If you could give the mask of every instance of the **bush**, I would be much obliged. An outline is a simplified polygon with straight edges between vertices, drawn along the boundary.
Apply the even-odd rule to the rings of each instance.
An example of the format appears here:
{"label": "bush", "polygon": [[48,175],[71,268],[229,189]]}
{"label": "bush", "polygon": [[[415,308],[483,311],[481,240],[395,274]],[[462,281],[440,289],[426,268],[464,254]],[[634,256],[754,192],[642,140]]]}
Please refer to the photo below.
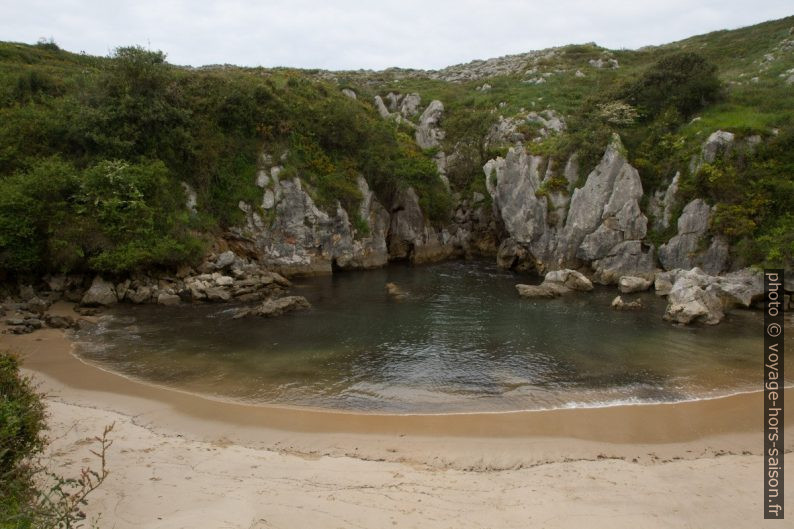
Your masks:
{"label": "bush", "polygon": [[78,478],[65,478],[49,471],[38,459],[46,441],[42,433],[46,428],[44,406],[30,379],[20,375],[18,357],[6,352],[0,352],[0,529],[69,529],[79,527],[84,516],[82,510],[88,495],[101,485],[107,476],[106,453],[112,442],[107,438],[113,426],[106,427],[102,436],[94,438],[100,446],[94,453],[99,459],[101,465],[99,471],[84,467]]}
{"label": "bush", "polygon": [[103,161],[80,172],[72,165],[57,158],[50,158],[38,162],[28,171],[0,181],[0,265],[12,273],[83,270],[117,273],[127,272],[144,267],[171,266],[196,259],[202,252],[202,243],[188,232],[189,216],[184,205],[184,192],[171,177],[162,162],[143,162],[136,164],[120,161]]}
{"label": "bush", "polygon": [[45,442],[42,431],[46,428],[44,407],[30,380],[19,375],[19,361],[15,356],[2,352],[0,356],[0,527],[4,528],[31,527],[34,517],[31,507],[35,503],[36,491],[33,479],[35,472],[29,460],[41,450]]}
{"label": "bush", "polygon": [[616,99],[624,100],[639,109],[646,120],[651,120],[668,108],[673,107],[686,119],[705,106],[718,100],[722,95],[721,85],[717,75],[717,68],[697,53],[689,52],[677,52],[662,59],[653,65],[637,80],[628,84],[619,91]]}

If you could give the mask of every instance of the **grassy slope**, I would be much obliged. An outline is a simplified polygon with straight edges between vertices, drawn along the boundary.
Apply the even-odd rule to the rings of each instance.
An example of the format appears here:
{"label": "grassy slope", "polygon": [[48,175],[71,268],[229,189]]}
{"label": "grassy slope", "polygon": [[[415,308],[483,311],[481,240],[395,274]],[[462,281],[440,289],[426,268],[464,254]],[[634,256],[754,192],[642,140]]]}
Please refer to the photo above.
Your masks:
{"label": "grassy slope", "polygon": [[[312,127],[313,112],[323,112],[336,105],[349,105],[361,130],[357,142],[387,137],[376,130],[372,97],[377,94],[419,92],[425,104],[434,98],[444,102],[449,123],[478,106],[506,116],[550,108],[570,117],[594,94],[606,93],[639,76],[662,57],[680,51],[695,51],[716,65],[727,95],[722,102],[703,108],[697,119],[675,130],[685,153],[694,153],[707,135],[718,128],[744,134],[759,133],[769,138],[774,129],[790,129],[794,124],[794,88],[780,76],[794,67],[794,45],[782,46],[793,41],[794,16],[745,28],[702,35],[666,45],[635,50],[606,50],[594,44],[572,45],[526,56],[526,62],[515,73],[463,82],[449,82],[431,78],[427,72],[394,70],[379,72],[327,72],[311,70],[216,67],[193,69],[172,68],[169,74],[180,91],[188,92],[189,112],[200,128],[212,128],[225,112],[225,93],[231,89],[246,94],[265,84],[282,105],[275,116],[261,119],[270,132],[266,144],[280,151],[289,146],[294,131]],[[33,158],[63,153],[61,145],[49,139],[61,124],[57,117],[64,107],[58,104],[65,96],[89,106],[97,82],[112,65],[112,59],[71,53],[48,46],[0,43],[0,109],[18,121],[8,123],[0,147],[0,162],[11,160],[10,169],[25,168]],[[219,128],[212,137],[196,134],[199,148],[204,141],[211,149],[198,149],[189,171],[170,164],[175,176],[198,186],[200,207],[220,192],[221,196],[204,225],[211,224],[225,204],[236,204],[236,194],[245,199],[256,190],[251,189],[253,150],[263,143],[260,137],[245,139],[244,135],[222,143],[225,131]],[[361,170],[367,165],[361,152],[348,158],[343,148],[332,152],[322,144],[319,159],[295,160],[295,173],[315,184],[326,203],[337,197],[353,205],[356,196],[348,197],[350,176],[345,176],[343,169],[351,165]],[[42,73],[50,82],[48,97],[23,104],[14,101],[19,82],[32,72]],[[609,56],[620,62],[619,69],[593,68],[587,61]],[[359,92],[359,101],[350,106],[337,89],[348,86]],[[391,139],[382,156],[403,156],[406,151]],[[333,116],[329,126],[345,126],[345,116]],[[311,166],[329,166],[329,174],[312,174]],[[241,152],[242,165],[228,161],[235,149]],[[226,173],[223,189],[217,187],[218,176],[211,171]],[[229,178],[246,179],[244,185],[229,187]],[[203,155],[222,151],[217,160],[203,161]],[[524,82],[542,75],[546,78],[542,85]],[[405,167],[404,174],[414,174],[415,160]],[[488,91],[475,90],[485,82],[492,86]],[[197,182],[189,179],[193,173],[204,173]],[[40,124],[50,119],[57,125],[47,128]],[[454,129],[448,139],[451,145],[456,141]],[[318,108],[309,108],[312,100],[320,101]],[[482,177],[472,170],[472,180]],[[307,136],[314,137],[317,131],[309,130]]]}

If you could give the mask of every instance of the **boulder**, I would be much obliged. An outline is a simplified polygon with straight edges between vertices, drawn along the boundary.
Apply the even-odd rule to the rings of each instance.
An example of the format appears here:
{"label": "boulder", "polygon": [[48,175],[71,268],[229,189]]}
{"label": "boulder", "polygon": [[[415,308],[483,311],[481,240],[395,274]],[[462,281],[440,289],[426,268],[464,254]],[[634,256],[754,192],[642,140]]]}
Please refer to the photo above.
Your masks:
{"label": "boulder", "polygon": [[152,299],[155,290],[151,287],[146,285],[140,285],[133,289],[133,288],[128,289],[126,293],[126,299],[135,304],[140,304],[149,303]]}
{"label": "boulder", "polygon": [[42,314],[50,307],[51,303],[37,296],[34,296],[27,301],[24,305],[27,310],[33,313],[38,314]]}
{"label": "boulder", "polygon": [[624,301],[620,295],[612,300],[611,307],[616,310],[638,310],[643,308],[642,300],[639,298],[633,301],[629,302]]}
{"label": "boulder", "polygon": [[397,299],[401,299],[405,298],[407,294],[397,285],[395,283],[389,282],[385,286],[387,294]]}
{"label": "boulder", "polygon": [[53,328],[63,329],[74,328],[78,328],[79,326],[76,321],[72,318],[67,316],[60,316],[48,314],[44,316],[44,320],[48,327]]}
{"label": "boulder", "polygon": [[703,160],[707,163],[714,163],[718,157],[728,154],[733,147],[735,139],[735,135],[729,132],[718,130],[711,134],[702,147],[701,155]]}
{"label": "boulder", "polygon": [[214,263],[214,268],[217,270],[222,270],[232,265],[238,257],[231,251],[227,251],[220,254],[217,258]]}
{"label": "boulder", "polygon": [[161,305],[172,306],[180,304],[181,300],[180,296],[175,294],[168,293],[162,292],[157,297],[157,303]]}
{"label": "boulder", "polygon": [[718,324],[724,317],[724,312],[735,307],[749,308],[756,302],[763,299],[763,279],[760,273],[750,269],[746,269],[722,276],[710,276],[698,268],[687,271],[678,270],[668,275],[661,274],[657,292],[666,290],[666,283],[673,282],[668,294],[668,305],[665,315],[665,319],[685,324],[696,322],[708,324]]}
{"label": "boulder", "polygon": [[90,287],[82,297],[81,304],[87,306],[108,306],[118,303],[118,298],[113,283],[106,281],[100,276],[96,276],[93,281]]}
{"label": "boulder", "polygon": [[238,318],[254,315],[264,317],[276,317],[292,311],[303,310],[311,308],[310,304],[306,298],[301,296],[288,296],[286,297],[266,300],[259,306],[252,309],[246,308],[238,310],[233,317]]}
{"label": "boulder", "polygon": [[570,292],[568,288],[559,283],[553,282],[545,282],[540,285],[517,284],[516,289],[521,297],[532,298],[538,298],[549,299],[561,296]]}
{"label": "boulder", "polygon": [[626,294],[648,290],[652,284],[650,280],[642,277],[630,276],[623,276],[618,280],[618,285],[620,292]]}
{"label": "boulder", "polygon": [[571,290],[587,292],[593,290],[593,285],[590,280],[578,271],[569,269],[562,269],[547,273],[544,279],[544,284],[549,283],[557,283]]}
{"label": "boulder", "polygon": [[208,301],[227,302],[232,298],[230,291],[223,287],[216,287],[207,287],[204,292]]}

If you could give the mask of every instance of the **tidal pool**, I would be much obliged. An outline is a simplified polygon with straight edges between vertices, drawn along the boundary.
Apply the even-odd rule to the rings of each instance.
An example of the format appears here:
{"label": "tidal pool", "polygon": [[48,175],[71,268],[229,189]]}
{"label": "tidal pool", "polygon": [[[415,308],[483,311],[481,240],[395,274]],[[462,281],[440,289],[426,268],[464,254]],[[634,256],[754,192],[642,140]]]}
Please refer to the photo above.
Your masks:
{"label": "tidal pool", "polygon": [[[485,262],[453,262],[423,267],[394,265],[379,270],[297,280],[292,293],[308,297],[313,309],[272,319],[250,318],[234,320],[230,305],[118,306],[96,325],[77,334],[76,354],[90,362],[137,379],[192,392],[253,403],[272,403],[375,412],[424,413],[495,411],[612,405],[623,403],[668,402],[712,397],[762,388],[763,316],[759,311],[732,312],[722,324],[712,327],[679,327],[661,320],[666,303],[651,292],[627,297],[642,297],[645,309],[635,312],[618,312],[609,308],[617,289],[606,287],[553,300],[529,300],[518,297],[514,284],[539,280],[502,271]],[[386,293],[385,283],[394,282],[409,295],[397,301]]]}

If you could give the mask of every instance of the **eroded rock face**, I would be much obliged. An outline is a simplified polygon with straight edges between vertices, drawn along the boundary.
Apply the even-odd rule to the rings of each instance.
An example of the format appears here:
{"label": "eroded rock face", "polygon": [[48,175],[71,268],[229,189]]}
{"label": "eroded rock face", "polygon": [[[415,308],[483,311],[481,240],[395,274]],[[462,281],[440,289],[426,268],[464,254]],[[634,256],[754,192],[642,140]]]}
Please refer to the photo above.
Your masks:
{"label": "eroded rock face", "polygon": [[96,276],[89,288],[82,297],[81,304],[88,306],[107,306],[115,304],[118,302],[115,286],[110,282],[105,280],[100,276]]}
{"label": "eroded rock face", "polygon": [[391,210],[391,223],[388,238],[388,246],[390,258],[400,260],[405,259],[417,264],[440,261],[455,256],[459,251],[460,247],[455,245],[451,236],[445,229],[437,230],[427,224],[420,206],[418,197],[414,189],[409,187],[398,191],[395,195]]}
{"label": "eroded rock face", "polygon": [[577,179],[576,159],[569,160],[561,176],[552,163],[543,168],[544,158],[528,155],[522,147],[512,148],[505,157],[491,160],[484,166],[487,188],[493,199],[495,212],[502,222],[507,235],[499,250],[499,265],[513,268],[543,271],[592,264],[595,274],[594,279],[599,282],[614,283],[623,275],[651,276],[655,268],[653,248],[643,246],[641,242],[647,234],[647,219],[640,209],[639,202],[643,193],[639,173],[625,159],[619,139],[614,138],[599,164],[589,175],[583,187],[575,189],[569,194]]}
{"label": "eroded rock face", "polygon": [[670,241],[659,248],[659,259],[663,267],[668,271],[676,268],[689,269],[696,266],[701,268],[709,274],[717,274],[725,270],[727,266],[729,248],[727,242],[720,237],[714,237],[709,244],[708,239],[709,220],[713,209],[701,199],[696,199],[687,204],[678,220],[678,233]]}
{"label": "eroded rock face", "polygon": [[714,163],[718,158],[730,152],[734,145],[735,135],[729,132],[718,130],[711,134],[702,147],[701,155],[704,162],[709,163]]}
{"label": "eroded rock face", "polygon": [[358,214],[365,227],[359,230],[353,223],[344,209],[338,204],[329,213],[317,207],[310,195],[298,178],[280,180],[278,171],[271,171],[263,205],[273,210],[271,219],[267,222],[249,205],[241,203],[241,208],[247,215],[246,225],[236,230],[236,234],[252,242],[261,263],[269,269],[288,275],[307,275],[331,273],[334,267],[342,269],[363,269],[383,266],[388,260],[386,239],[389,223],[389,215],[385,208],[377,201],[363,178],[357,179],[362,201]]}
{"label": "eroded rock face", "polygon": [[418,146],[423,149],[428,149],[440,146],[440,142],[444,137],[444,133],[441,127],[441,121],[444,109],[443,104],[437,100],[433,100],[424,111],[420,117],[418,126],[415,135],[415,139]]}
{"label": "eroded rock face", "polygon": [[720,322],[724,317],[726,311],[736,307],[748,308],[755,302],[763,298],[763,278],[759,272],[747,269],[720,276],[709,275],[698,267],[687,271],[678,269],[660,275],[656,281],[657,295],[667,293],[668,303],[664,318],[681,324],[700,323],[712,325]]}

